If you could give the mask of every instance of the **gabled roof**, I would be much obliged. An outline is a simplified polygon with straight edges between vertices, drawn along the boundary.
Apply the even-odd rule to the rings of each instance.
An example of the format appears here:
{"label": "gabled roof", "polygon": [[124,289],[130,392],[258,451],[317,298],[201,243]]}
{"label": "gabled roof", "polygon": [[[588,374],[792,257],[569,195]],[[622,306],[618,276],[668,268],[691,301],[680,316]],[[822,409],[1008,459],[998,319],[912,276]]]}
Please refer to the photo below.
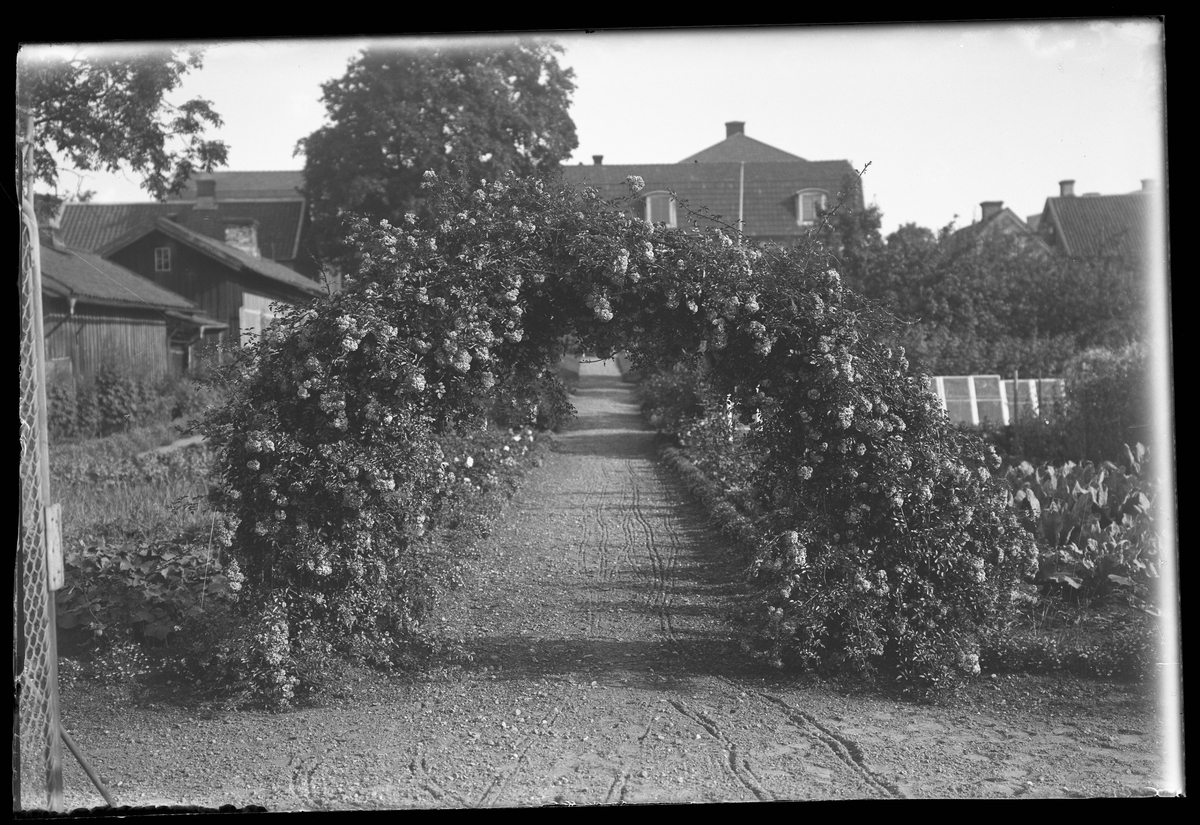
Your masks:
{"label": "gabled roof", "polygon": [[[645,186],[639,197],[657,191],[671,191],[693,208],[706,206],[709,214],[721,216],[725,223],[735,227],[738,219],[741,178],[744,169],[744,191],[741,198],[745,234],[754,237],[803,236],[809,229],[798,224],[795,195],[806,188],[826,191],[830,207],[838,202],[837,195],[846,177],[854,171],[848,161],[814,161],[794,160],[780,162],[725,162],[572,166],[561,167],[564,179],[572,184],[593,186],[606,199],[627,197],[631,194],[625,180],[628,175],[642,176]],[[680,214],[680,225],[686,219]]]}
{"label": "gabled roof", "polygon": [[804,159],[776,148],[738,132],[720,142],[684,159],[681,163],[766,162],[787,162],[804,161]]}
{"label": "gabled roof", "polygon": [[1052,197],[1047,198],[1039,226],[1040,233],[1054,246],[1073,257],[1088,257],[1105,253],[1140,254],[1146,249],[1149,241],[1149,225],[1152,193],[1136,192],[1131,194]]}
{"label": "gabled roof", "polygon": [[1027,238],[1043,249],[1047,248],[1044,240],[1037,236],[1027,222],[1021,218],[1010,208],[1004,207],[977,222],[959,229],[945,239],[950,249],[960,249],[972,242],[1005,235]]}
{"label": "gabled roof", "polygon": [[251,272],[279,283],[315,296],[325,294],[322,286],[289,268],[266,259],[257,258],[220,241],[213,239],[182,225],[167,217],[159,217],[134,229],[102,248],[100,254],[109,256],[151,233],[157,231],[218,261],[236,272]]}
{"label": "gabled roof", "polygon": [[162,203],[107,204],[83,203],[66,203],[60,220],[64,242],[70,247],[93,252],[98,251],[137,227],[161,217],[177,215],[180,223],[220,241],[224,240],[224,221],[256,220],[259,251],[262,257],[271,260],[294,260],[298,256],[305,209],[304,199],[243,201],[224,198],[220,189],[215,210],[195,210],[195,202],[173,201]]}
{"label": "gabled roof", "polygon": [[105,305],[176,311],[191,315],[199,313],[199,308],[189,300],[123,267],[93,254],[67,248],[60,248],[43,242],[40,247],[40,260],[43,291],[50,295]]}
{"label": "gabled roof", "polygon": [[218,200],[271,200],[278,199],[303,200],[304,179],[302,170],[284,170],[280,171],[223,171],[197,174],[178,195],[169,197],[168,201],[196,201],[195,180],[215,180]]}

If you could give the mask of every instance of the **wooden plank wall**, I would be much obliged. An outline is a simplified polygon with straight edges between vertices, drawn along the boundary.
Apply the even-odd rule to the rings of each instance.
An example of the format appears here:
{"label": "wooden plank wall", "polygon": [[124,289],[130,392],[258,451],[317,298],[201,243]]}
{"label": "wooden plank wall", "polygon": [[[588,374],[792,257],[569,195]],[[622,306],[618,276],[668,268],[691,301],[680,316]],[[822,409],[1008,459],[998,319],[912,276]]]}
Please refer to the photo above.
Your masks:
{"label": "wooden plank wall", "polygon": [[90,381],[105,363],[129,369],[135,375],[146,377],[161,377],[170,368],[166,318],[156,313],[131,310],[126,312],[117,308],[77,306],[74,316],[69,316],[64,302],[47,300],[44,321],[47,359],[70,359],[72,372],[77,380]]}

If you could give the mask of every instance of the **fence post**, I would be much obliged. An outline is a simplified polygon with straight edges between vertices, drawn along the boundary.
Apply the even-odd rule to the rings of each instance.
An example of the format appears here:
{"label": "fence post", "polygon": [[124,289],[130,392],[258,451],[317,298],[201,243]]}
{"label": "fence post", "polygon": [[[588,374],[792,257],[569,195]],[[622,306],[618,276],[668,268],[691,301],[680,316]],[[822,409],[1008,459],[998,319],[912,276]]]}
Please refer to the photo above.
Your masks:
{"label": "fence post", "polygon": [[1019,369],[1014,368],[1013,376],[1014,398],[1012,413],[1013,439],[1013,451],[1019,456],[1023,456],[1019,427],[1020,421],[1020,390]]}

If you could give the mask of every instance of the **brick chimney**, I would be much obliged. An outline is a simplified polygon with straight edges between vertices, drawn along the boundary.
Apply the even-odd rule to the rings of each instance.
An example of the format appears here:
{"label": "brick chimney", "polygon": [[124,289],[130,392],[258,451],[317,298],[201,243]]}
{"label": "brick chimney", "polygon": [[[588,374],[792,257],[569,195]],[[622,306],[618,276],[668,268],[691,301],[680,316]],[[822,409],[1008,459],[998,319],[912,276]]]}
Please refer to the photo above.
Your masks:
{"label": "brick chimney", "polygon": [[1003,207],[1003,201],[986,201],[981,203],[982,216],[981,217],[981,222],[988,220],[1000,212]]}
{"label": "brick chimney", "polygon": [[194,208],[198,210],[203,210],[216,209],[216,197],[215,193],[216,185],[216,181],[210,177],[206,179],[200,179],[196,181],[196,204]]}
{"label": "brick chimney", "polygon": [[602,165],[603,155],[592,155],[594,165]]}
{"label": "brick chimney", "polygon": [[1060,188],[1060,197],[1075,197],[1074,186],[1075,180],[1071,179],[1069,180],[1063,180],[1059,182]]}
{"label": "brick chimney", "polygon": [[725,123],[727,134],[727,138],[731,137],[737,134],[745,134],[745,122],[739,121],[731,121]]}
{"label": "brick chimney", "polygon": [[224,243],[256,258],[261,258],[257,237],[257,221],[250,219],[228,220],[224,227]]}

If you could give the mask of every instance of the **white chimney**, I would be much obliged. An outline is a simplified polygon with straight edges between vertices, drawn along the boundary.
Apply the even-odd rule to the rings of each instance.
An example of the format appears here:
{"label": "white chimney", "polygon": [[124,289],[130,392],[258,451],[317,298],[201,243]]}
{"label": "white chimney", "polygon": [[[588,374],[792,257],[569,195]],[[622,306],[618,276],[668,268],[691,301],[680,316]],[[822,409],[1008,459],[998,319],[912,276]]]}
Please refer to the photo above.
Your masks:
{"label": "white chimney", "polygon": [[230,246],[256,258],[261,258],[257,237],[257,222],[252,219],[226,222],[224,230],[224,242]]}

